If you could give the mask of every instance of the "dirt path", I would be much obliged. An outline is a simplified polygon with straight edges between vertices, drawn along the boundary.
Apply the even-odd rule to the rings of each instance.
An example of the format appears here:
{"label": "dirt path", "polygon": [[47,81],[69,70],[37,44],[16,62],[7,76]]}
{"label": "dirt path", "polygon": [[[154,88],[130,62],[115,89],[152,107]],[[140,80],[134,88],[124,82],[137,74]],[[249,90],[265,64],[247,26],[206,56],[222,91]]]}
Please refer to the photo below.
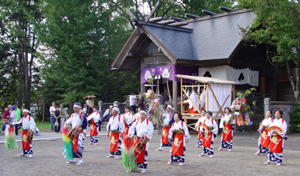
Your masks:
{"label": "dirt path", "polygon": [[[237,134],[234,138],[234,146],[232,152],[224,151],[216,151],[220,144],[220,138],[215,138],[215,158],[199,157],[198,155],[202,152],[200,148],[195,148],[197,135],[192,135],[192,140],[187,144],[186,161],[186,166],[178,166],[177,164],[167,165],[170,155],[168,148],[161,152],[154,151],[159,145],[159,136],[156,134],[150,142],[148,167],[147,172],[143,175],[196,175],[231,175],[235,174],[240,175],[299,175],[300,167],[299,135],[292,136],[286,143],[286,148],[283,154],[283,166],[275,166],[274,164],[266,165],[262,164],[267,160],[267,155],[253,156],[257,149],[257,134],[241,135]],[[86,175],[112,175],[117,176],[122,175],[141,175],[140,171],[127,174],[119,160],[115,160],[111,158],[107,158],[109,147],[109,139],[104,136],[99,136],[99,145],[95,146],[85,145],[85,150],[83,154],[84,164],[78,166],[74,164],[65,164],[66,160],[62,156],[62,150],[63,144],[61,139],[44,141],[34,141],[33,146],[34,158],[21,157],[17,157],[21,152],[21,143],[18,142],[19,148],[14,150],[7,150],[4,144],[0,144],[0,153],[2,164],[0,171],[0,176],[20,175],[18,176],[28,175],[32,176],[39,175]],[[87,145],[89,138],[86,138]]]}

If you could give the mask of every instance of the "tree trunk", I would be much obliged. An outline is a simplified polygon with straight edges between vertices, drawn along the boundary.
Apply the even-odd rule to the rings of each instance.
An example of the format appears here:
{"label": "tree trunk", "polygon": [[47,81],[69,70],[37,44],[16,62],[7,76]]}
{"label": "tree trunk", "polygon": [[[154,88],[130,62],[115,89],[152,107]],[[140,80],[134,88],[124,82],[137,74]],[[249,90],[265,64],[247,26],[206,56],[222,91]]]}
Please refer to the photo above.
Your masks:
{"label": "tree trunk", "polygon": [[44,122],[45,116],[45,104],[44,97],[42,97],[42,112],[43,110],[42,118],[42,122]]}
{"label": "tree trunk", "polygon": [[22,58],[21,56],[23,55],[19,54],[19,60],[18,58],[19,63],[18,68],[19,66],[18,70],[19,68],[18,84],[18,108],[21,109],[22,103]]}
{"label": "tree trunk", "polygon": [[[299,86],[298,82],[299,78],[298,77],[297,81],[295,85],[295,79],[291,71],[291,69],[290,62],[288,61],[286,61],[286,64],[288,76],[289,79],[294,93],[295,101],[298,102],[299,102]],[[296,75],[299,75],[299,69],[297,68]],[[297,66],[298,68],[299,64],[297,64]]]}
{"label": "tree trunk", "polygon": [[73,100],[70,100],[69,105],[69,111],[68,109],[69,116],[70,118],[70,116],[73,112]]}

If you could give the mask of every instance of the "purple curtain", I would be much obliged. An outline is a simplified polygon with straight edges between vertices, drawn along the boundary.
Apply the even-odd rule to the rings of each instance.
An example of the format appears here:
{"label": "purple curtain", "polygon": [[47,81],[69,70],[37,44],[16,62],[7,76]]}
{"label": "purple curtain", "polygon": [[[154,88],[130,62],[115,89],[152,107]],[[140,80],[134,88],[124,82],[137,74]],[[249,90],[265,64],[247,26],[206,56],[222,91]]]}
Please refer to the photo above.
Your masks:
{"label": "purple curtain", "polygon": [[[148,68],[141,68],[141,83],[147,83],[148,80],[152,78],[156,75],[160,75],[163,78],[167,79],[171,81],[179,81],[181,80],[174,75],[180,74],[183,75],[190,75],[197,76],[198,74],[198,68],[196,67],[187,67],[175,65],[170,65],[168,66],[159,66]],[[191,80],[182,80],[185,82],[191,82]]]}

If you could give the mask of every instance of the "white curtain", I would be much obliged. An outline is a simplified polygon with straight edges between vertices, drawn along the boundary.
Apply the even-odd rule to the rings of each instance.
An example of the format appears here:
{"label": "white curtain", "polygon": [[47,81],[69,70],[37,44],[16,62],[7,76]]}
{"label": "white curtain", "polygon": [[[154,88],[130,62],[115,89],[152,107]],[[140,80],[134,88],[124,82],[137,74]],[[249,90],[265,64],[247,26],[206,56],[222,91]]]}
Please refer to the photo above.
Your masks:
{"label": "white curtain", "polygon": [[[207,89],[206,91],[208,91],[208,106],[205,107],[208,109],[205,109],[213,112],[213,117],[220,117],[223,115],[222,112],[217,115],[217,111],[219,111],[219,107],[217,101],[218,101],[223,111],[225,107],[230,107],[231,103],[231,101],[232,93],[231,95],[232,85],[224,84],[210,84],[212,91],[208,88]],[[215,99],[212,92],[213,91],[216,97],[216,99]],[[227,100],[226,100],[227,96],[229,95],[228,99]],[[225,103],[225,99],[226,101]],[[224,105],[222,104],[224,103]],[[222,106],[223,105],[223,108]]]}
{"label": "white curtain", "polygon": [[206,72],[209,72],[212,78],[216,78],[225,80],[238,82],[238,84],[248,84],[252,86],[258,86],[259,84],[259,71],[252,71],[248,68],[244,69],[235,69],[227,65],[223,65],[225,66],[211,67],[209,67],[199,68],[199,76],[203,76]]}

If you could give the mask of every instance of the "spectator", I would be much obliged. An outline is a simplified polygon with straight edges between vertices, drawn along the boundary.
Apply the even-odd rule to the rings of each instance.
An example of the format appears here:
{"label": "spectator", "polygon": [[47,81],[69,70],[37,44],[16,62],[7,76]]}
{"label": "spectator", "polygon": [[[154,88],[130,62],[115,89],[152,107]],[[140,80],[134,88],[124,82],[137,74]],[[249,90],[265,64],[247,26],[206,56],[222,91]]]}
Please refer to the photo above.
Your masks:
{"label": "spectator", "polygon": [[17,121],[17,115],[15,109],[14,105],[13,107],[12,105],[11,107],[10,110],[11,108],[10,119],[11,119],[10,122],[12,123]]}
{"label": "spectator", "polygon": [[65,113],[66,111],[65,117],[66,115],[66,121],[69,117],[68,109],[69,108],[65,107]]}
{"label": "spectator", "polygon": [[18,109],[17,104],[15,104],[14,107],[15,107],[15,111],[17,116],[16,121],[18,122],[20,120],[21,116],[21,112],[19,108]]}
{"label": "spectator", "polygon": [[141,91],[139,91],[138,105],[139,108],[140,106],[142,110],[144,110],[145,104],[145,100],[143,95]]}
{"label": "spectator", "polygon": [[66,119],[66,111],[64,107],[63,109],[63,105],[61,102],[59,110],[60,112],[60,130],[62,133],[63,124],[65,123]]}
{"label": "spectator", "polygon": [[56,122],[55,123],[59,125],[55,125],[55,132],[59,133],[58,132],[60,131],[60,112],[58,106],[56,106],[55,109],[54,116],[56,120]]}
{"label": "spectator", "polygon": [[51,129],[52,133],[53,131],[53,127],[55,120],[54,116],[55,108],[55,102],[52,102],[52,105],[49,110],[50,114]]}
{"label": "spectator", "polygon": [[6,126],[8,123],[8,122],[10,115],[10,111],[11,105],[8,105],[7,109],[4,111],[3,116],[3,121],[2,134],[5,132]]}
{"label": "spectator", "polygon": [[113,107],[114,106],[110,105],[108,110],[107,108],[103,115],[103,117],[101,121],[101,123],[104,122],[108,121],[111,116],[112,116],[112,111]]}
{"label": "spectator", "polygon": [[131,112],[132,110],[135,114],[136,113],[136,109],[135,104],[136,97],[132,91],[130,94],[129,101],[130,99],[130,104]]}
{"label": "spectator", "polygon": [[165,107],[165,103],[167,100],[167,99],[162,92],[161,95],[159,99],[160,104],[164,107]]}

